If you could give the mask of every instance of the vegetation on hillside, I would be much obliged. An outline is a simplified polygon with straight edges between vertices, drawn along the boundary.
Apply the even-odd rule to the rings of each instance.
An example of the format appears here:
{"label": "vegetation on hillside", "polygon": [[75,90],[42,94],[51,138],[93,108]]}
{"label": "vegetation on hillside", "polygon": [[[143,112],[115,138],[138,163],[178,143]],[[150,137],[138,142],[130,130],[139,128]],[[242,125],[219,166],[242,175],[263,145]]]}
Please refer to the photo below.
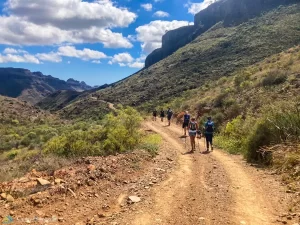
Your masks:
{"label": "vegetation on hillside", "polygon": [[[20,176],[32,169],[52,171],[72,162],[72,159],[83,156],[104,156],[119,153],[123,153],[137,149],[144,149],[154,156],[159,146],[160,139],[142,132],[141,127],[142,118],[136,110],[128,107],[124,108],[120,106],[113,112],[105,116],[101,115],[92,119],[85,119],[80,117],[75,120],[65,120],[40,110],[36,111],[32,111],[35,107],[29,105],[14,99],[0,97],[0,103],[10,105],[0,115],[1,124],[0,131],[0,180],[5,180]],[[23,106],[22,111],[18,107]]]}
{"label": "vegetation on hillside", "polygon": [[[300,99],[299,95],[300,83],[300,46],[297,46],[281,53],[273,55],[254,65],[235,72],[230,76],[207,82],[201,87],[195,90],[186,91],[182,96],[174,99],[168,103],[158,106],[163,108],[170,107],[176,112],[187,110],[191,111],[195,115],[204,107],[211,108],[210,114],[217,125],[217,134],[215,138],[216,144],[220,147],[234,154],[240,153],[244,155],[248,161],[262,162],[283,170],[291,170],[291,176],[299,177],[299,173],[300,157]],[[199,122],[202,124],[208,114],[206,114],[201,117]],[[148,105],[144,104],[139,109],[147,111]]]}
{"label": "vegetation on hillside", "polygon": [[200,36],[191,43],[183,47],[167,58],[144,70],[129,78],[117,83],[113,86],[97,92],[100,98],[115,103],[120,103],[126,105],[140,105],[147,102],[149,109],[156,105],[171,101],[175,97],[181,96],[183,92],[203,86],[210,80],[214,80],[222,77],[231,75],[234,72],[243,68],[254,64],[273,54],[279,53],[300,43],[300,4],[296,4],[289,6],[281,7],[254,19],[235,27],[224,27],[222,23],[217,24],[212,28]]}

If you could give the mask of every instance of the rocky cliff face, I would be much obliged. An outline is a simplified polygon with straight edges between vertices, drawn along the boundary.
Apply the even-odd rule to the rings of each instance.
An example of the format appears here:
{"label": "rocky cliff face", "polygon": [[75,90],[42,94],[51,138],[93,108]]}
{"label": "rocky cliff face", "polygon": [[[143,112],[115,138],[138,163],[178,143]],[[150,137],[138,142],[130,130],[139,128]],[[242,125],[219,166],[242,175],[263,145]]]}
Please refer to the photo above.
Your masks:
{"label": "rocky cliff face", "polygon": [[145,62],[145,66],[148,67],[168,56],[174,52],[181,47],[189,43],[189,42],[193,40],[190,38],[190,34],[192,34],[194,30],[194,26],[184,26],[186,27],[177,28],[179,29],[169,31],[163,36],[162,41],[162,48],[158,49],[154,51],[147,57]]}
{"label": "rocky cliff face", "polygon": [[217,2],[209,6],[209,7],[195,15],[194,20],[194,26],[181,27],[175,30],[170,31],[165,34],[162,39],[162,48],[157,49],[152,52],[146,59],[145,63],[145,67],[148,67],[163,59],[167,57],[176,51],[180,48],[189,43],[197,37],[205,32],[219,22],[223,21],[225,26],[232,26],[240,24],[249,20],[250,19],[260,15],[262,13],[273,9],[281,5],[291,4],[299,2],[299,0],[221,0]]}
{"label": "rocky cliff face", "polygon": [[68,82],[53,77],[49,75],[48,76],[44,75],[40,72],[32,72],[28,70],[19,68],[0,68],[0,95],[16,98],[27,101],[34,104],[42,99],[48,95],[58,90],[65,90],[82,91],[89,90],[92,88],[84,83],[83,84],[70,78]]}

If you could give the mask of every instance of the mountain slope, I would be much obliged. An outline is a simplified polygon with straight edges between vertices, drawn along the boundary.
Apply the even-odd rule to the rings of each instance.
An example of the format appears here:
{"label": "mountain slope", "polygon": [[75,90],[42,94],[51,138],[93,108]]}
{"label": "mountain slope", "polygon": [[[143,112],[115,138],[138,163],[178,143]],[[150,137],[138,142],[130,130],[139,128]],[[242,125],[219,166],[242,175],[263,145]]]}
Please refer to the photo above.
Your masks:
{"label": "mountain slope", "polygon": [[222,21],[187,45],[177,51],[169,57],[138,73],[137,74],[117,83],[113,86],[94,93],[105,100],[110,102],[131,105],[139,105],[147,101],[149,105],[161,104],[159,102],[167,102],[176,96],[180,96],[184,91],[202,86],[208,80],[213,80],[223,76],[228,76],[234,72],[260,61],[269,56],[280,52],[296,45],[300,44],[300,3],[289,6],[281,7],[268,13],[235,27],[225,27]]}
{"label": "mountain slope", "polygon": [[46,96],[58,90],[69,90],[80,91],[89,90],[93,87],[91,87],[82,82],[81,83],[70,78],[67,82],[51,76],[46,76],[39,72],[32,72],[28,70],[24,69],[16,68],[0,68],[0,95],[17,98],[27,101],[34,104],[39,101]]}
{"label": "mountain slope", "polygon": [[299,2],[296,0],[269,0],[265,1],[259,0],[219,0],[205,9],[196,14],[194,18],[194,25],[183,27],[167,32],[162,38],[162,47],[154,51],[147,57],[145,62],[145,66],[148,67],[154,64],[167,57],[173,53],[181,47],[189,43],[212,27],[217,23],[223,21],[224,27],[229,27],[238,25],[264,13],[281,5],[285,5]]}

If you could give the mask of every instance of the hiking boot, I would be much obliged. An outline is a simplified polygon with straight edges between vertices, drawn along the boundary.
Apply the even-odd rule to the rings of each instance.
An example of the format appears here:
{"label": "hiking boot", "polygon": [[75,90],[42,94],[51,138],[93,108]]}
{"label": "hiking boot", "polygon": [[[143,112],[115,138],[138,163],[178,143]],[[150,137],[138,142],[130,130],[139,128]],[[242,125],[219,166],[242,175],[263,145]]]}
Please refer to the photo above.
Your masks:
{"label": "hiking boot", "polygon": [[211,151],[215,150],[214,149],[212,145],[211,147]]}

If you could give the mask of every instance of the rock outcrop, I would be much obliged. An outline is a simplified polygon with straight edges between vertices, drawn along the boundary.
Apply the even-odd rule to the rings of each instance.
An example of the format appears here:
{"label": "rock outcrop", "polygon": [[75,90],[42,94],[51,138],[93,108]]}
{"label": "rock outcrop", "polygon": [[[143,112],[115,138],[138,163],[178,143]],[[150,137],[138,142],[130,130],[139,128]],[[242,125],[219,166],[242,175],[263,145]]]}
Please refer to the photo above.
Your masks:
{"label": "rock outcrop", "polygon": [[221,0],[211,5],[194,16],[194,26],[189,26],[183,27],[167,32],[162,38],[162,47],[153,51],[146,59],[145,63],[145,67],[148,67],[163,59],[167,57],[182,47],[194,40],[194,39],[208,30],[218,23],[222,21],[225,26],[234,26],[240,24],[260,15],[264,12],[269,11],[281,5],[291,4],[300,1],[298,0]]}

